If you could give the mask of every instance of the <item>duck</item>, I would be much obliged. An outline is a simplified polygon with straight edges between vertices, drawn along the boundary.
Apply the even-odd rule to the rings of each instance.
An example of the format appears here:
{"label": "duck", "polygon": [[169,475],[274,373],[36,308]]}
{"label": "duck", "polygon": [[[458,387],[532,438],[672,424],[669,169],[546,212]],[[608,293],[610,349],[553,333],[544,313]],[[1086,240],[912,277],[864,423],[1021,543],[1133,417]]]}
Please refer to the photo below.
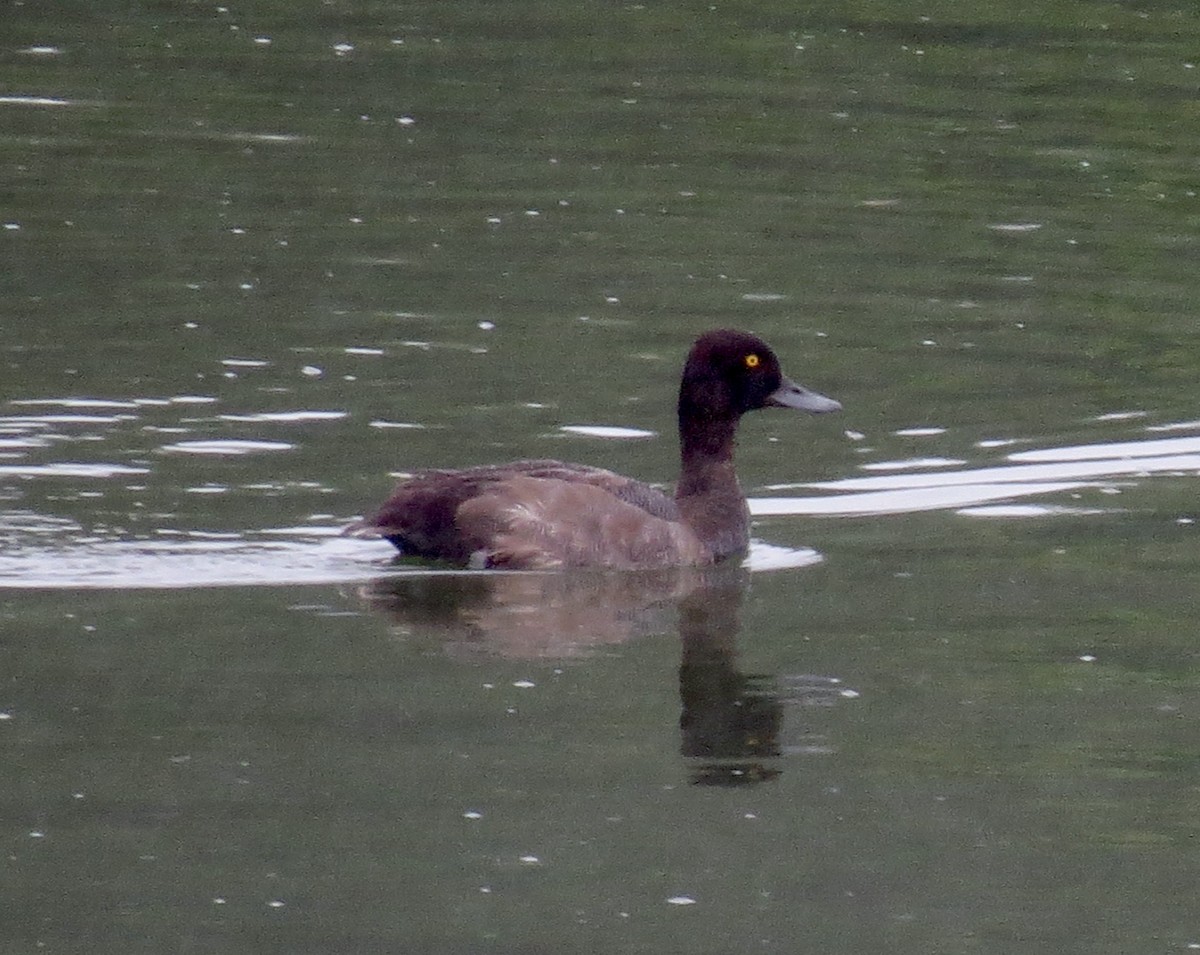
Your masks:
{"label": "duck", "polygon": [[783,408],[818,414],[839,411],[841,404],[786,377],[772,348],[755,334],[735,329],[716,329],[701,334],[693,343],[683,367],[677,404],[680,470],[673,497],[641,481],[602,468],[547,459],[524,460],[457,469],[423,469],[402,480],[377,513],[348,527],[347,534],[387,539],[403,557],[473,569],[538,570],[577,568],[633,570],[712,565],[744,556],[749,545],[750,513],[734,468],[735,436],[743,414],[766,408]]}

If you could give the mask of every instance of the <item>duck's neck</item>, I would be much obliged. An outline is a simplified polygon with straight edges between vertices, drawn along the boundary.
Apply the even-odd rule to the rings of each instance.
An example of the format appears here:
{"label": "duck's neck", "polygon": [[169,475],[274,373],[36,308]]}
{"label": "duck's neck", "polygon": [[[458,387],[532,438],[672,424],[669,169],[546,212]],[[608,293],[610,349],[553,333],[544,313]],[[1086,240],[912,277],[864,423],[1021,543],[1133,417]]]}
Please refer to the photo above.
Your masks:
{"label": "duck's neck", "polygon": [[733,468],[733,456],[738,419],[707,417],[699,421],[689,416],[681,415],[679,430],[680,434],[681,472],[677,493],[678,498],[708,494],[730,487],[740,494]]}
{"label": "duck's neck", "polygon": [[676,492],[676,501],[683,519],[718,560],[746,550],[749,537],[749,512],[734,469],[733,456],[738,418],[707,418],[700,421],[680,415],[681,469]]}

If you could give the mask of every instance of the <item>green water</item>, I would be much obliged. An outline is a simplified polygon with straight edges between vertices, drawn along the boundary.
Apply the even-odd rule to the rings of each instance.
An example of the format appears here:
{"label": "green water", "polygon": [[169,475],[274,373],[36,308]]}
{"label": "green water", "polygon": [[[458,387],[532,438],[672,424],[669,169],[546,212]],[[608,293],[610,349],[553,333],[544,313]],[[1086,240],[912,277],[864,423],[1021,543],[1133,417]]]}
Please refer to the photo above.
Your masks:
{"label": "green water", "polygon": [[[448,3],[235,5],[8,4],[0,20],[0,752],[1,952],[691,952],[1131,953],[1185,951],[1199,944],[1196,474],[1200,473],[1200,415],[1196,414],[1199,16],[1183,3],[600,4]],[[329,536],[386,496],[390,471],[555,455],[670,483],[677,463],[671,414],[680,360],[697,332],[720,324],[750,327],[773,343],[790,375],[844,402],[836,419],[765,414],[746,420],[737,458],[763,544],[820,553],[781,570],[662,581],[386,577],[388,547]],[[621,441],[563,428],[582,424],[651,432]]]}

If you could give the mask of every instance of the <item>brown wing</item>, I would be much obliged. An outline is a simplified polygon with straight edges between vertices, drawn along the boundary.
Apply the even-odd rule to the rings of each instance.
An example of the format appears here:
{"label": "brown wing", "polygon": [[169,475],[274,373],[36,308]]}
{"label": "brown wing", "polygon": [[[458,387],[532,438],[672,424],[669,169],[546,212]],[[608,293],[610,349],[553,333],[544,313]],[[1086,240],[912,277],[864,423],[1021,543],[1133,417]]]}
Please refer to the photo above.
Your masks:
{"label": "brown wing", "polygon": [[657,568],[711,563],[711,555],[687,525],[655,516],[592,483],[518,474],[490,486],[487,491],[464,502],[458,509],[456,523],[464,538],[482,545],[468,558],[474,566],[532,569],[568,567],[602,567],[616,569]]}
{"label": "brown wing", "polygon": [[390,540],[405,555],[466,564],[476,555],[490,550],[495,527],[477,518],[490,508],[480,503],[467,511],[477,519],[463,523],[458,516],[466,504],[483,497],[500,507],[513,504],[511,481],[523,478],[594,489],[603,496],[589,499],[592,510],[602,500],[625,505],[636,514],[666,522],[680,520],[675,502],[655,488],[607,470],[551,460],[525,460],[507,464],[455,470],[428,470],[401,482],[376,515],[347,529],[348,533],[378,535]]}
{"label": "brown wing", "polygon": [[653,516],[672,521],[680,520],[680,512],[674,500],[659,490],[647,484],[601,468],[543,459],[520,461],[506,467],[501,465],[497,470],[504,472],[577,483],[586,483],[600,488],[617,498]]}

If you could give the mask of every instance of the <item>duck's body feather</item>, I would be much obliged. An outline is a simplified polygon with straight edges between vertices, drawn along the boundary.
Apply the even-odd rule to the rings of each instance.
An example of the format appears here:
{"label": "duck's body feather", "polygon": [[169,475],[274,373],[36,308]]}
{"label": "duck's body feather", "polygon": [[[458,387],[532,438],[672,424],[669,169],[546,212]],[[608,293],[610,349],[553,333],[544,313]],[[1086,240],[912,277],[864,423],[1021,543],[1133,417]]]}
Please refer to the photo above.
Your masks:
{"label": "duck's body feather", "polygon": [[422,471],[403,481],[370,524],[374,532],[392,542],[404,555],[483,567],[541,568],[597,565],[604,554],[603,565],[626,568],[674,565],[669,549],[680,544],[680,511],[675,502],[654,487],[600,468],[544,459],[464,469]]}
{"label": "duck's body feather", "polygon": [[679,414],[682,468],[674,500],[647,484],[600,468],[545,459],[460,469],[422,471],[402,481],[377,515],[350,528],[352,533],[386,537],[403,555],[480,568],[542,569],[568,567],[631,569],[710,564],[745,551],[749,535],[749,513],[732,465],[734,434],[742,412],[775,405],[817,412],[837,410],[837,402],[801,388],[783,377],[768,345],[747,333],[725,330],[700,336],[689,355],[680,389]]}

